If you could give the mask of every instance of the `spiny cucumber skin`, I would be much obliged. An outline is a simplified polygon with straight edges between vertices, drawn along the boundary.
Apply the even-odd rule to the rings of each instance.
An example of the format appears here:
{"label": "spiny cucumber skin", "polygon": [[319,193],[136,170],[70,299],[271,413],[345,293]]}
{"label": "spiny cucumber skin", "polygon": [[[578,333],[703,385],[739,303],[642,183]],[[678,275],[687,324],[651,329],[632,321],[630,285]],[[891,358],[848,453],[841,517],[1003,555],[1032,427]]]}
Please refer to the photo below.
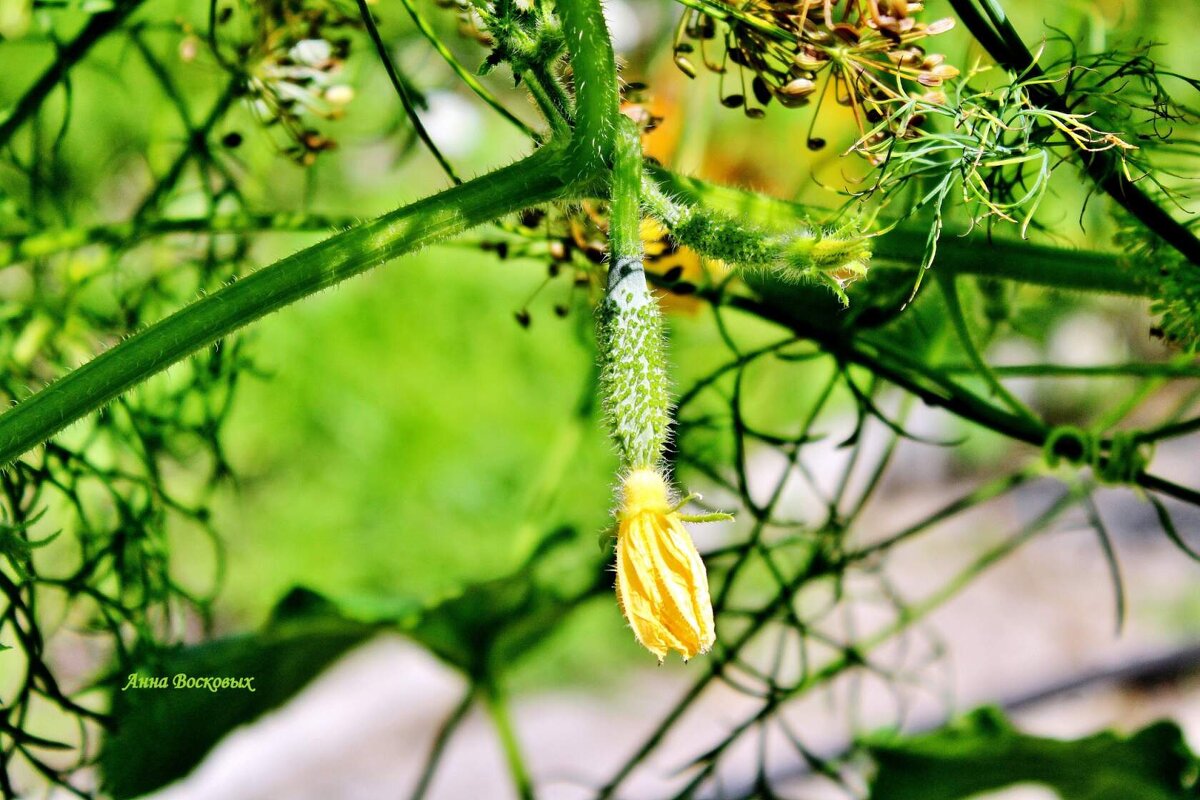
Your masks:
{"label": "spiny cucumber skin", "polygon": [[663,324],[657,301],[650,293],[639,261],[635,270],[619,281],[600,306],[598,318],[598,337],[602,356],[600,380],[604,409],[623,464],[631,469],[656,467],[666,443],[670,425],[668,379],[665,365]]}
{"label": "spiny cucumber skin", "polygon": [[699,252],[717,258],[730,264],[761,266],[769,265],[778,259],[778,248],[770,239],[747,229],[733,219],[713,214],[689,213],[682,214],[672,233],[677,240]]}
{"label": "spiny cucumber skin", "polygon": [[673,200],[663,193],[652,188],[645,198],[647,211],[664,223],[676,241],[708,257],[720,260],[739,270],[771,275],[788,282],[817,281],[827,284],[844,300],[842,286],[865,274],[872,254],[869,237],[845,235],[844,229],[825,232],[807,229],[784,235],[772,235],[719,212]]}

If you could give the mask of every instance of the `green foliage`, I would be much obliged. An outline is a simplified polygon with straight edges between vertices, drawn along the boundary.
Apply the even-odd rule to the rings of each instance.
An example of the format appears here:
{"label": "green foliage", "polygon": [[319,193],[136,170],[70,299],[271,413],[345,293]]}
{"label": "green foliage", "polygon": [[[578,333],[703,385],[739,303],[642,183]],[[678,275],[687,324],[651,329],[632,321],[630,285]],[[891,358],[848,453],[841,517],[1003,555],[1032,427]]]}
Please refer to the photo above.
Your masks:
{"label": "green foliage", "polygon": [[[555,318],[545,298],[533,306],[530,330],[521,330],[512,319],[545,269],[515,262],[498,271],[491,257],[441,247],[419,254],[401,269],[384,271],[313,303],[265,321],[256,334],[261,366],[270,379],[249,382],[229,424],[230,452],[248,489],[220,504],[217,523],[242,533],[231,537],[223,601],[239,620],[257,619],[289,586],[298,583],[337,597],[352,591],[389,592],[399,587],[416,596],[435,597],[457,590],[463,583],[494,578],[512,569],[529,553],[547,524],[565,524],[589,531],[602,524],[609,500],[605,477],[615,460],[590,403],[594,369],[588,320]],[[451,325],[443,314],[448,307],[471,310]],[[521,379],[510,380],[512,364],[521,364]],[[574,480],[579,475],[599,476],[599,481]]]}
{"label": "green foliage", "polygon": [[[492,688],[582,602],[608,589],[600,568],[565,570],[556,561],[565,545],[578,546],[578,537],[567,528],[550,533],[518,569],[504,577],[465,586],[460,592],[433,603],[396,595],[351,595],[336,600],[305,588],[295,588],[279,601],[262,631],[137,655],[111,680],[113,734],[107,738],[101,760],[106,787],[116,799],[140,796],[187,775],[226,734],[288,701],[344,653],[381,631],[401,632],[461,672],[475,684]],[[166,679],[172,685],[178,676],[231,678],[254,689],[125,688],[135,677],[143,680]]]}
{"label": "green foliage", "polygon": [[514,666],[580,603],[592,597],[607,593],[609,586],[601,564],[595,562],[592,570],[574,575],[552,568],[539,571],[538,567],[550,565],[557,549],[568,545],[579,546],[580,538],[570,529],[560,529],[547,536],[526,562],[514,572],[501,578],[468,585],[459,593],[431,606],[402,630],[474,681],[486,686],[496,683],[506,671]]}
{"label": "green foliage", "polygon": [[1034,783],[1050,787],[1064,800],[1179,800],[1200,796],[1200,760],[1189,749],[1177,724],[1161,721],[1125,737],[1108,731],[1075,740],[1058,740],[1025,735],[1013,727],[998,710],[986,708],[974,712],[936,732],[909,737],[877,736],[864,744],[877,769],[870,785],[870,800],[961,800],[1017,784]]}
{"label": "green foliage", "polygon": [[[319,597],[299,590],[283,599],[265,630],[156,653],[145,660],[134,659],[127,668],[132,672],[117,674],[113,680],[112,722],[115,732],[106,739],[101,761],[106,789],[115,798],[133,798],[157,789],[186,775],[226,734],[286,702],[339,657],[371,635],[376,627],[341,618]],[[212,690],[201,688],[123,688],[134,675],[144,679],[165,678],[169,687],[179,676],[233,678],[253,687]]]}
{"label": "green foliage", "polygon": [[1127,251],[1126,262],[1128,270],[1145,286],[1153,287],[1152,311],[1160,317],[1154,333],[1174,345],[1193,353],[1200,343],[1200,270],[1153,234],[1128,226],[1118,234],[1117,240]]}

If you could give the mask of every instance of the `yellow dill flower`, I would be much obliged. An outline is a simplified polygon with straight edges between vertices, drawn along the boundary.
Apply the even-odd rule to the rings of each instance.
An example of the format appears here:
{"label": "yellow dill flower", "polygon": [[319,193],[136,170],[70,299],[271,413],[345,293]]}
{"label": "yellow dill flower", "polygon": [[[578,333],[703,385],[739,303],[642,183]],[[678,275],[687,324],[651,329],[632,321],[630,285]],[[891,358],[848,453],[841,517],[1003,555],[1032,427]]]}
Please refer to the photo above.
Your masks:
{"label": "yellow dill flower", "polygon": [[655,469],[637,468],[624,478],[622,502],[618,515],[617,552],[617,594],[622,609],[640,643],[662,660],[670,650],[676,650],[686,659],[708,651],[715,641],[715,629],[705,566],[677,510],[671,503],[665,479]]}

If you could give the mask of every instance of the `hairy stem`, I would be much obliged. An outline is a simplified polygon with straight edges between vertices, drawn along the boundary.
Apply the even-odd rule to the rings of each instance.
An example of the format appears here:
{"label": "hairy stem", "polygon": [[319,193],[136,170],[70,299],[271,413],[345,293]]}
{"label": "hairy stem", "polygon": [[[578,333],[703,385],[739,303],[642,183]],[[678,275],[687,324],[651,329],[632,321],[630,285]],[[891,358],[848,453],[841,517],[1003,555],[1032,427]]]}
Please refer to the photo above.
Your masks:
{"label": "hairy stem", "polygon": [[560,82],[547,65],[535,65],[526,72],[524,77],[528,87],[553,130],[559,131],[568,129],[572,121],[572,113],[570,101]]}
{"label": "hairy stem", "polygon": [[140,382],[262,316],[404,254],[519,209],[563,196],[570,188],[570,182],[562,177],[562,148],[548,146],[520,162],[405,207],[301,251],[197,301],[111,349],[53,383],[0,416],[0,465],[6,465],[30,449]]}
{"label": "hairy stem", "polygon": [[[939,243],[939,268],[962,275],[976,275],[1067,290],[1138,296],[1152,296],[1154,288],[1147,286],[1130,270],[1125,268],[1118,254],[1044,246],[1026,242],[972,237],[945,237]],[[649,166],[647,171],[661,191],[678,203],[702,206],[770,232],[787,231],[812,227],[814,219],[820,219],[821,210],[756,192],[724,186],[678,174],[657,166]],[[920,265],[929,231],[926,226],[901,225],[871,240],[874,261]]]}
{"label": "hairy stem", "polygon": [[[613,262],[628,258],[641,262],[643,257],[643,244],[640,231],[641,215],[642,161],[642,149],[638,134],[632,122],[623,118],[618,127],[618,139],[616,143],[612,182],[609,233]],[[611,287],[613,282],[611,274],[609,281]]]}
{"label": "hairy stem", "polygon": [[619,97],[616,62],[606,23],[598,0],[558,0],[557,9],[563,28],[572,68],[575,92],[575,132],[572,142],[572,155],[586,171],[611,161],[611,151],[616,131],[616,123],[619,112]]}

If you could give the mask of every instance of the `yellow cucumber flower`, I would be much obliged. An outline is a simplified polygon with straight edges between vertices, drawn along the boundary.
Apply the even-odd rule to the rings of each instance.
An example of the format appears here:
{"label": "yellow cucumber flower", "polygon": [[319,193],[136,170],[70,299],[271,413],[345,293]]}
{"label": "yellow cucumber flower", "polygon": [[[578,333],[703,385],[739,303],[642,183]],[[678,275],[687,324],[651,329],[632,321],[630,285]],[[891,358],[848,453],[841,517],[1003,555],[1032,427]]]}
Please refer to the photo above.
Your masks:
{"label": "yellow cucumber flower", "polygon": [[622,503],[618,513],[617,554],[617,593],[622,610],[640,643],[662,660],[671,649],[678,651],[686,660],[710,649],[715,640],[715,628],[705,566],[676,508],[671,505],[666,481],[655,469],[637,468],[624,478]]}

